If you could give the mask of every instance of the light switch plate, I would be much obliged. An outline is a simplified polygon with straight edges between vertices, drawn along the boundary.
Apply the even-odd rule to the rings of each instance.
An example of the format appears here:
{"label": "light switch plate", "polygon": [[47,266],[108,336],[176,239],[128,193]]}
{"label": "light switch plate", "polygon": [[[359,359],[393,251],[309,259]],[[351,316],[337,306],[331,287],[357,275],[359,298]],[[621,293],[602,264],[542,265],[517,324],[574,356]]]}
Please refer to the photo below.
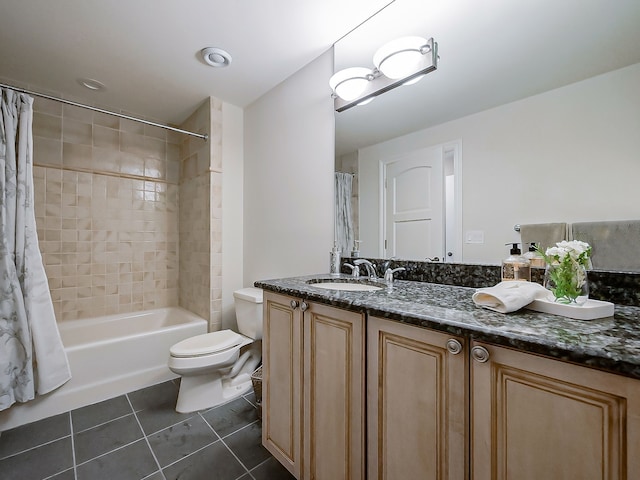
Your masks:
{"label": "light switch plate", "polygon": [[465,236],[465,243],[470,244],[483,244],[484,242],[484,231],[474,230],[472,231],[466,231]]}

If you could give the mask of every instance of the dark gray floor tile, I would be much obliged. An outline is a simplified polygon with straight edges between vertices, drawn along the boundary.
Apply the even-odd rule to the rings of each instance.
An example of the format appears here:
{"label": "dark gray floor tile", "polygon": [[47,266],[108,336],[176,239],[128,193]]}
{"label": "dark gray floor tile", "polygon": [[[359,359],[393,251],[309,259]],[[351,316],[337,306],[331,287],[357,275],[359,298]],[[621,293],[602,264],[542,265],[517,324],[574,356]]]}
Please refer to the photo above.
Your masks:
{"label": "dark gray floor tile", "polygon": [[125,395],[114,398],[78,409],[71,412],[73,423],[73,428],[76,433],[81,431],[132,413],[132,409]]}
{"label": "dark gray floor tile", "polygon": [[70,469],[65,471],[51,477],[47,480],[75,480],[75,473],[73,468]]}
{"label": "dark gray floor tile", "polygon": [[79,433],[74,435],[74,444],[76,455],[76,463],[83,463],[91,459],[133,442],[143,437],[142,431],[132,412],[130,415],[111,421],[90,429],[85,430]]}
{"label": "dark gray floor tile", "polygon": [[252,476],[257,480],[295,480],[295,477],[289,473],[287,469],[278,462],[275,458],[272,457],[251,471]]}
{"label": "dark gray floor tile", "polygon": [[251,423],[255,422],[258,418],[256,408],[241,396],[240,398],[202,413],[202,415],[221,438]]}
{"label": "dark gray floor tile", "polygon": [[70,436],[7,458],[0,460],[0,480],[39,480],[58,473],[73,467],[73,456],[71,442]]}
{"label": "dark gray floor tile", "polygon": [[224,445],[222,442],[217,442],[200,451],[173,464],[162,470],[167,480],[234,480],[239,477],[246,471]]}
{"label": "dark gray floor tile", "polygon": [[168,428],[148,437],[149,442],[154,453],[159,463],[163,467],[175,462],[185,457],[201,448],[218,440],[218,438],[208,425],[198,414],[178,424]]}
{"label": "dark gray floor tile", "polygon": [[143,478],[142,480],[165,480],[165,478],[162,472],[160,471],[158,471],[148,476]]}
{"label": "dark gray floor tile", "polygon": [[0,439],[0,459],[48,442],[65,437],[70,435],[70,429],[69,412],[58,415],[2,432]]}
{"label": "dark gray floor tile", "polygon": [[243,397],[247,400],[254,405],[258,404],[257,403],[257,401],[256,396],[254,391],[251,391],[251,393],[245,394]]}
{"label": "dark gray floor tile", "polygon": [[141,389],[127,394],[133,407],[136,411],[148,408],[153,408],[162,407],[168,404],[173,404],[174,408],[176,403],[179,388],[171,381],[169,381]]}
{"label": "dark gray floor tile", "polygon": [[260,422],[255,422],[228,436],[224,440],[228,447],[239,459],[246,468],[250,470],[266,460],[270,457],[270,453],[262,446],[262,431]]}
{"label": "dark gray floor tile", "polygon": [[83,464],[77,466],[77,480],[139,480],[157,471],[158,467],[144,438],[126,447],[114,451]]}
{"label": "dark gray floor tile", "polygon": [[145,434],[149,435],[172,425],[176,424],[193,416],[193,414],[180,414],[175,411],[178,390],[172,381],[150,387],[128,394]]}

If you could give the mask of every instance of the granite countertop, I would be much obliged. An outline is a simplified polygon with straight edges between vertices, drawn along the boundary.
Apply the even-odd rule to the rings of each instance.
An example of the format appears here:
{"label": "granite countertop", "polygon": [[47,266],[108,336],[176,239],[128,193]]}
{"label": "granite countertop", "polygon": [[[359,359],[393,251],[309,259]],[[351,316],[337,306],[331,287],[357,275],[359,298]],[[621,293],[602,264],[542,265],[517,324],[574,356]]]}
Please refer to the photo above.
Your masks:
{"label": "granite countertop", "polygon": [[552,357],[640,379],[640,307],[615,305],[614,317],[591,320],[577,320],[555,315],[536,312],[524,309],[507,314],[501,314],[477,306],[472,302],[473,288],[409,281],[396,280],[393,289],[385,289],[369,292],[356,292],[321,289],[306,283],[313,279],[351,279],[347,274],[338,277],[322,274],[308,276],[258,281],[254,285],[265,290],[327,304],[342,308],[454,334]]}

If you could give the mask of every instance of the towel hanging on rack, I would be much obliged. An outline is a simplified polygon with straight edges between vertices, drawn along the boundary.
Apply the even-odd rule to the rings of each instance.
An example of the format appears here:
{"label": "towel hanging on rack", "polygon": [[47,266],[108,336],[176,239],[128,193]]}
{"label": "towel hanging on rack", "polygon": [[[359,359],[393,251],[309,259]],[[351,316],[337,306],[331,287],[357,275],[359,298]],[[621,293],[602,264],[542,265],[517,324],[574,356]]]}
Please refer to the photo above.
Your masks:
{"label": "towel hanging on rack", "polygon": [[628,271],[640,271],[640,220],[630,220],[626,221],[608,221],[573,223],[571,227],[571,238],[589,243],[592,248],[592,263],[594,269]]}
{"label": "towel hanging on rack", "polygon": [[520,225],[521,243],[522,241],[523,250],[527,250],[530,243],[535,242],[540,248],[545,249],[554,245],[558,242],[568,239],[568,230],[567,223],[546,223],[542,224],[526,224]]}

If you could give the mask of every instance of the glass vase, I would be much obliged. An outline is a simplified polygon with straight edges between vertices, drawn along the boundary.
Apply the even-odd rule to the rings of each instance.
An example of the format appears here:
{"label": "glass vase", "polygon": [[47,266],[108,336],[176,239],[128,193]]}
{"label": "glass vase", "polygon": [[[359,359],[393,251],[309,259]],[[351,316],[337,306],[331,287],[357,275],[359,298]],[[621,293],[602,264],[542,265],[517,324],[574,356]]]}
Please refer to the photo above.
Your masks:
{"label": "glass vase", "polygon": [[589,299],[589,285],[586,268],[582,265],[575,263],[562,263],[556,264],[546,265],[544,279],[544,287],[548,289],[552,294],[552,300],[559,303],[573,305],[582,305]]}

